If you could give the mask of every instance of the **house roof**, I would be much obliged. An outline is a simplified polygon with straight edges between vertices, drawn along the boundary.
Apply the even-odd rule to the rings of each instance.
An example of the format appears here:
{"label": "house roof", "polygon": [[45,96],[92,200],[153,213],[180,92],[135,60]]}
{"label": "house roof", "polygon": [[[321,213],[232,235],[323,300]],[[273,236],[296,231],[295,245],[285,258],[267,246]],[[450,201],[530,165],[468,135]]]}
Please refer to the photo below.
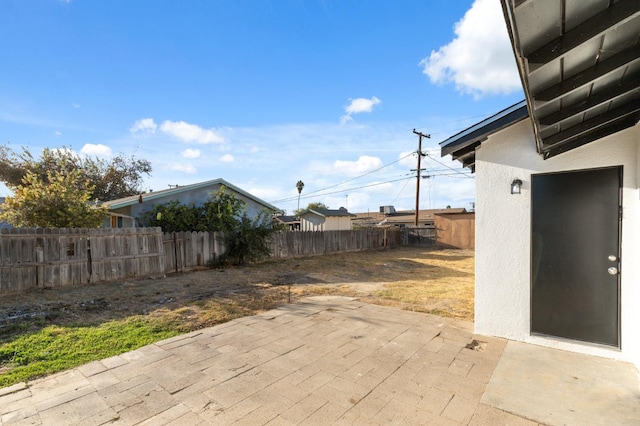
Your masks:
{"label": "house roof", "polygon": [[282,215],[280,216],[276,216],[274,219],[284,224],[296,223],[300,222],[297,216],[294,216]]}
{"label": "house roof", "polygon": [[527,102],[523,100],[472,126],[445,140],[440,143],[442,156],[451,154],[453,159],[461,161],[463,165],[475,171],[475,149],[492,134],[496,132],[512,125],[528,117]]}
{"label": "house roof", "polygon": [[343,208],[334,210],[332,209],[322,209],[317,208],[313,209],[309,209],[301,215],[311,213],[325,217],[333,217],[352,216],[347,210]]}
{"label": "house roof", "polygon": [[[388,214],[376,212],[358,213],[353,214],[352,223],[363,225],[374,225],[378,226],[414,223],[415,219],[415,211],[408,210],[404,211],[398,211],[394,213]],[[427,209],[419,211],[419,223],[432,222],[436,214],[449,213],[465,213],[467,212],[465,208],[450,208],[446,209]]]}
{"label": "house roof", "polygon": [[523,85],[536,139],[537,151],[546,159],[636,125],[640,119],[640,38],[637,33],[640,26],[640,0],[591,0],[569,1],[547,0],[501,0],[504,14]]}
{"label": "house roof", "polygon": [[262,205],[269,209],[275,210],[279,210],[278,208],[245,191],[221,178],[216,179],[189,185],[179,186],[172,188],[140,194],[104,202],[103,205],[110,209],[115,209],[139,203],[140,196],[145,201],[150,201],[168,196],[175,195],[185,192],[210,186],[219,185],[227,187],[233,191]]}

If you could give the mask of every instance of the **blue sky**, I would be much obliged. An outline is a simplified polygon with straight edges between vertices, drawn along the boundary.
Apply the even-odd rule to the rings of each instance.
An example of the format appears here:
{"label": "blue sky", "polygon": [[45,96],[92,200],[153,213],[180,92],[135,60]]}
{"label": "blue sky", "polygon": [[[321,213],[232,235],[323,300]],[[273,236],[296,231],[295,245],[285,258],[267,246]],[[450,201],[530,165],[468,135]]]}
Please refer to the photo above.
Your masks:
{"label": "blue sky", "polygon": [[[413,129],[432,135],[423,141],[425,175],[431,176],[421,181],[420,208],[469,207],[474,198],[474,177],[457,163],[439,156],[438,142],[523,98],[498,0],[305,1],[301,0],[122,1],[114,0],[5,0],[0,3],[0,137],[16,151],[25,146],[37,153],[44,147],[66,147],[83,154],[107,157],[121,153],[151,160],[154,171],[145,181],[146,190],[222,178],[291,213],[297,206],[296,181],[305,182],[300,205],[321,200],[331,208],[346,206],[352,212],[374,211],[383,205],[394,205],[398,210],[415,208],[415,178],[417,139]],[[0,185],[0,196],[10,192]]]}

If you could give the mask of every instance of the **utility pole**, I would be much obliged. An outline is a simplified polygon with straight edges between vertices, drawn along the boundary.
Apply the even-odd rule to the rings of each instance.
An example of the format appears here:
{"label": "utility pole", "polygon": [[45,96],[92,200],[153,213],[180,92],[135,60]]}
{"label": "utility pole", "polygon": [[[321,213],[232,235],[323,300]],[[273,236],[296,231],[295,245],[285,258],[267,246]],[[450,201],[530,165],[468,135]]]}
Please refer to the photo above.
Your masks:
{"label": "utility pole", "polygon": [[418,135],[419,141],[417,153],[417,169],[415,169],[417,174],[416,191],[416,196],[415,219],[415,226],[418,226],[419,222],[419,205],[420,185],[421,171],[425,169],[421,169],[421,158],[426,155],[422,151],[422,137],[430,138],[430,134],[424,134],[413,129],[413,133]]}

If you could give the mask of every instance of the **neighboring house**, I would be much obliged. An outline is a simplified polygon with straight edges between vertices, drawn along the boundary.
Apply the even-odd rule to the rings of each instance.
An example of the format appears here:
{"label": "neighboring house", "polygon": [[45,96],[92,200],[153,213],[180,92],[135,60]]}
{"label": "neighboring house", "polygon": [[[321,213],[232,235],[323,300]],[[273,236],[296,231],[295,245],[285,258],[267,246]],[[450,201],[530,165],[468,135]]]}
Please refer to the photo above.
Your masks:
{"label": "neighboring house", "polygon": [[246,212],[249,217],[254,217],[261,211],[265,209],[275,211],[279,210],[276,207],[258,198],[222,179],[217,179],[208,181],[151,192],[110,201],[103,203],[109,210],[110,216],[102,227],[123,227],[136,226],[138,218],[144,213],[151,210],[155,204],[163,204],[172,201],[178,201],[182,204],[188,205],[192,203],[197,206],[203,205],[209,198],[213,196],[224,186],[238,198],[246,203]]}
{"label": "neighboring house", "polygon": [[476,172],[476,233],[475,332],[627,361],[640,365],[640,217],[640,90],[640,37],[640,1],[564,2],[523,0],[501,0],[527,99],[442,142],[440,149]]}
{"label": "neighboring house", "polygon": [[344,207],[337,210],[323,209],[309,209],[300,215],[300,227],[302,231],[322,231],[345,230],[351,230],[351,215]]}
{"label": "neighboring house", "polygon": [[[381,206],[379,212],[356,213],[352,215],[352,225],[358,227],[386,227],[390,226],[403,227],[411,227],[415,226],[415,210],[407,210],[397,211],[391,206]],[[419,210],[418,219],[418,227],[435,227],[435,215],[443,213],[466,213],[466,208],[448,208],[446,209],[431,209]]]}
{"label": "neighboring house", "polygon": [[300,230],[300,219],[296,216],[281,215],[274,217],[274,221],[278,224],[282,226],[285,230],[292,231],[296,231]]}

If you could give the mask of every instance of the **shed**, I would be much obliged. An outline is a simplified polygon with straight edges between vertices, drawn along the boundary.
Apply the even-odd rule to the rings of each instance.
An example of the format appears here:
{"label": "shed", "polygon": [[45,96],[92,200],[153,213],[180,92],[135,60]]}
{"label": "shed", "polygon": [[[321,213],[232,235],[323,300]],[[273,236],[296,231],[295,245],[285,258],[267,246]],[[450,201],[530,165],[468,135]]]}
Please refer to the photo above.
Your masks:
{"label": "shed", "polygon": [[336,210],[328,209],[317,209],[308,209],[300,215],[300,225],[302,231],[322,231],[345,230],[351,230],[351,215],[344,207]]}

